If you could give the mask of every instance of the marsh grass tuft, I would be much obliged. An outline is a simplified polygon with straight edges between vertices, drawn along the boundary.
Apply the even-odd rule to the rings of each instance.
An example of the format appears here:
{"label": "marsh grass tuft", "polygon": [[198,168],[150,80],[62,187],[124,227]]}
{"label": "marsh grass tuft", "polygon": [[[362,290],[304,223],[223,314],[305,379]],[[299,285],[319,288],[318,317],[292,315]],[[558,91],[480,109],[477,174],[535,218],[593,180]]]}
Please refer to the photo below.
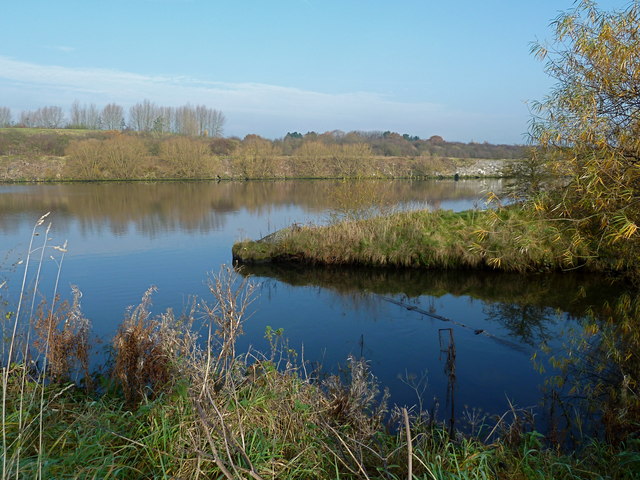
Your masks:
{"label": "marsh grass tuft", "polygon": [[351,355],[347,359],[346,381],[336,375],[331,375],[321,383],[328,400],[328,406],[330,415],[335,422],[341,425],[349,425],[355,432],[359,432],[359,436],[371,437],[382,425],[387,409],[389,394],[386,390],[380,395],[379,386],[376,379],[372,375],[366,362],[363,358],[357,359]]}
{"label": "marsh grass tuft", "polygon": [[136,408],[142,401],[154,398],[170,390],[186,376],[192,376],[200,354],[198,343],[199,335],[194,329],[194,301],[190,302],[189,309],[182,315],[177,317],[171,309],[159,315],[153,315],[150,310],[152,296],[157,288],[151,286],[144,294],[139,305],[128,307],[125,317],[113,340],[113,350],[114,354],[112,375],[121,387],[125,399],[129,408]]}

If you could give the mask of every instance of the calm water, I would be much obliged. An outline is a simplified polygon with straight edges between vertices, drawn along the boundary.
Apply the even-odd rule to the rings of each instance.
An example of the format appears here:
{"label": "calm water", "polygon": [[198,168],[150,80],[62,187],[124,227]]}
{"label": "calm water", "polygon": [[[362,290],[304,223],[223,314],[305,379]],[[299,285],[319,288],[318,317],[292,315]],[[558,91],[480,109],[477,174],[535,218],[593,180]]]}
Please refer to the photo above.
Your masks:
{"label": "calm water", "polygon": [[[458,417],[468,405],[492,414],[506,411],[509,401],[521,407],[539,405],[544,378],[532,368],[531,356],[543,340],[559,346],[562,333],[576,327],[586,307],[604,301],[611,289],[596,278],[577,275],[518,276],[468,272],[432,272],[260,266],[246,270],[259,284],[260,297],[253,305],[254,314],[246,325],[240,347],[266,351],[265,327],[283,328],[290,346],[303,354],[306,361],[321,363],[326,371],[335,371],[352,354],[365,356],[381,383],[390,389],[394,403],[412,405],[418,401],[416,389],[407,384],[407,379],[422,379],[424,407],[431,408],[437,397],[442,418],[450,412],[452,394]],[[440,208],[458,210],[483,206],[484,194],[502,189],[500,181],[442,181],[373,181],[353,182],[325,181],[20,185],[0,185],[0,273],[7,283],[1,294],[10,304],[15,301],[24,268],[14,264],[25,257],[34,222],[45,212],[51,211],[51,246],[69,242],[61,273],[61,291],[67,295],[71,284],[81,287],[84,314],[91,319],[95,336],[108,342],[122,318],[127,306],[137,304],[148,286],[155,285],[154,308],[157,314],[169,307],[180,312],[192,294],[207,298],[206,275],[231,262],[231,245],[240,238],[258,238],[292,223],[324,223],[354,208],[366,213],[374,204],[389,208]],[[41,294],[50,297],[57,265],[51,260],[45,263]],[[447,363],[447,346],[455,344],[455,382]],[[421,312],[437,314],[453,321],[438,320]],[[540,418],[544,418],[544,409],[537,407]]]}

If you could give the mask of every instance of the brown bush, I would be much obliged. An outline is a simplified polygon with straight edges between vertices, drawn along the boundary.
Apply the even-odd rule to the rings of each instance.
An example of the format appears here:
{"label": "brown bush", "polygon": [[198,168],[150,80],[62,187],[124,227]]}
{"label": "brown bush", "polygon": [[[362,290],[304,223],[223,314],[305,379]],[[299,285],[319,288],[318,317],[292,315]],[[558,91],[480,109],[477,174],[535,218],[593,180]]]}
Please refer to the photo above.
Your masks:
{"label": "brown bush", "polygon": [[239,140],[232,139],[228,138],[215,138],[210,141],[210,150],[212,154],[217,155],[221,155],[226,156],[232,154],[239,144]]}
{"label": "brown bush", "polygon": [[66,150],[67,160],[63,173],[67,178],[84,179],[97,179],[103,177],[104,166],[101,157],[102,142],[95,139],[83,140],[70,143]]}
{"label": "brown bush", "polygon": [[148,169],[148,150],[143,139],[136,136],[118,135],[103,140],[91,139],[71,142],[66,150],[67,162],[64,173],[68,178],[83,179],[126,179],[141,178]]}
{"label": "brown bush", "polygon": [[370,166],[371,162],[372,154],[370,146],[366,144],[359,143],[355,144],[333,145],[331,155],[332,176],[351,178],[355,178],[367,176],[371,170]]}
{"label": "brown bush", "polygon": [[256,135],[248,135],[234,152],[232,158],[232,166],[235,175],[237,175],[248,178],[271,178],[282,175],[280,152],[271,141],[262,138]]}
{"label": "brown bush", "polygon": [[168,168],[167,176],[186,178],[195,178],[210,177],[213,175],[215,164],[214,157],[211,155],[209,143],[200,139],[184,137],[173,137],[163,141],[160,145],[160,157]]}
{"label": "brown bush", "polygon": [[320,141],[305,141],[294,153],[295,170],[294,175],[314,177],[325,177],[329,176],[329,163],[331,159],[331,147]]}
{"label": "brown bush", "polygon": [[118,179],[125,179],[140,178],[143,174],[148,155],[148,151],[145,144],[144,140],[135,136],[128,136],[120,135],[108,139],[102,143],[100,156],[104,167],[107,178]]}
{"label": "brown bush", "polygon": [[150,316],[149,307],[151,303],[151,295],[156,289],[152,287],[145,292],[139,305],[134,308],[130,307],[114,339],[115,358],[113,374],[120,383],[122,387],[125,399],[130,406],[136,406],[147,394],[155,395],[161,392],[170,379],[170,361],[169,356],[158,336],[159,322]]}
{"label": "brown bush", "polygon": [[152,317],[149,308],[151,304],[151,296],[157,289],[152,286],[144,294],[139,306],[128,308],[123,321],[113,341],[115,356],[112,374],[121,385],[125,399],[130,408],[134,408],[146,397],[155,397],[171,388],[177,380],[194,377],[202,364],[197,343],[198,335],[193,328],[193,303],[192,310],[177,318],[171,309],[160,315]]}

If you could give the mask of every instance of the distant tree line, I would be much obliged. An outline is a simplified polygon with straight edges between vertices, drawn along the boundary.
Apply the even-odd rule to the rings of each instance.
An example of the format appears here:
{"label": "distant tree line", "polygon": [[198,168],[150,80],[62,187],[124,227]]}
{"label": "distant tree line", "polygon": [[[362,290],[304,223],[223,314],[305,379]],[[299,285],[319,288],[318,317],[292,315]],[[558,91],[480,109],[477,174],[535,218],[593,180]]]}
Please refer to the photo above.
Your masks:
{"label": "distant tree line", "polygon": [[94,104],[84,104],[74,101],[67,115],[60,106],[48,106],[20,112],[18,118],[14,123],[11,110],[6,107],[0,107],[0,127],[61,128],[99,130],[129,130],[141,132],[169,133],[192,136],[222,137],[225,117],[221,111],[202,105],[193,106],[189,104],[178,107],[159,106],[147,99],[130,107],[127,116],[123,107],[114,103],[107,104],[101,109]]}
{"label": "distant tree line", "polygon": [[315,142],[319,142],[325,145],[352,145],[359,144],[368,145],[373,156],[398,157],[425,157],[504,159],[521,159],[527,156],[526,148],[522,145],[491,144],[487,142],[477,143],[447,142],[440,136],[434,135],[425,140],[415,136],[388,131],[354,131],[346,133],[339,130],[321,133],[309,132],[304,135],[298,132],[290,132],[282,139],[274,141],[274,145],[280,149],[284,155],[291,155],[303,145]]}

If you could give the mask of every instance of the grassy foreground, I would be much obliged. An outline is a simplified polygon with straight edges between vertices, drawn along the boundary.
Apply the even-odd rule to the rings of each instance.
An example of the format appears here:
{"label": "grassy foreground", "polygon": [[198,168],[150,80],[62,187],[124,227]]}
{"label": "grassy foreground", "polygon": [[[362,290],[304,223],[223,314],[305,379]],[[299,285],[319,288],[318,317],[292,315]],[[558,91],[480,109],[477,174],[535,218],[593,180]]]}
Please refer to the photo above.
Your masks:
{"label": "grassy foreground", "polygon": [[[200,303],[202,309],[177,318],[170,311],[155,316],[149,311],[152,288],[144,295],[140,306],[129,309],[112,345],[112,358],[105,373],[85,378],[80,384],[69,381],[74,371],[85,365],[87,330],[77,302],[55,309],[43,305],[33,322],[33,334],[38,355],[36,363],[17,361],[2,369],[2,479],[26,478],[221,479],[549,479],[633,479],[640,473],[640,454],[633,440],[614,446],[595,441],[586,444],[579,453],[561,454],[557,448],[546,446],[540,434],[527,430],[524,417],[514,410],[497,419],[483,419],[474,426],[474,435],[451,434],[427,412],[388,406],[364,360],[349,358],[345,375],[322,377],[308,370],[286,343],[281,331],[268,328],[265,335],[272,349],[263,355],[241,355],[234,350],[254,288],[227,269],[209,280],[216,306]],[[208,333],[202,339],[194,325],[196,317],[204,317]],[[20,344],[19,337],[12,338],[10,349]]]}
{"label": "grassy foreground", "polygon": [[235,260],[246,263],[290,261],[318,264],[387,266],[447,269],[490,269],[513,272],[537,272],[580,268],[586,271],[617,271],[633,267],[632,256],[627,262],[617,251],[614,257],[602,249],[595,255],[595,248],[575,233],[568,222],[547,219],[530,208],[517,205],[494,210],[457,212],[445,211],[419,211],[398,213],[363,219],[352,219],[321,227],[294,226],[260,240],[239,242],[232,247]]}
{"label": "grassy foreground", "polygon": [[[377,413],[371,413],[367,377],[356,363],[348,384],[336,382],[324,388],[299,377],[300,370],[277,371],[272,363],[262,362],[255,377],[245,375],[216,386],[214,380],[194,382],[181,377],[176,385],[155,399],[146,398],[135,408],[128,407],[116,390],[103,395],[88,394],[73,385],[55,384],[45,387],[33,381],[19,382],[23,374],[17,366],[11,371],[4,436],[8,449],[4,458],[4,478],[60,478],[187,479],[198,478],[241,479],[405,479],[635,479],[640,471],[640,462],[637,442],[615,447],[594,441],[577,453],[565,455],[546,445],[540,433],[522,431],[514,417],[498,427],[501,437],[484,441],[492,429],[485,427],[478,436],[451,435],[426,415],[409,411],[406,421],[403,410],[396,410],[392,416],[397,433],[389,433]],[[241,362],[234,362],[237,368],[247,366]]]}

